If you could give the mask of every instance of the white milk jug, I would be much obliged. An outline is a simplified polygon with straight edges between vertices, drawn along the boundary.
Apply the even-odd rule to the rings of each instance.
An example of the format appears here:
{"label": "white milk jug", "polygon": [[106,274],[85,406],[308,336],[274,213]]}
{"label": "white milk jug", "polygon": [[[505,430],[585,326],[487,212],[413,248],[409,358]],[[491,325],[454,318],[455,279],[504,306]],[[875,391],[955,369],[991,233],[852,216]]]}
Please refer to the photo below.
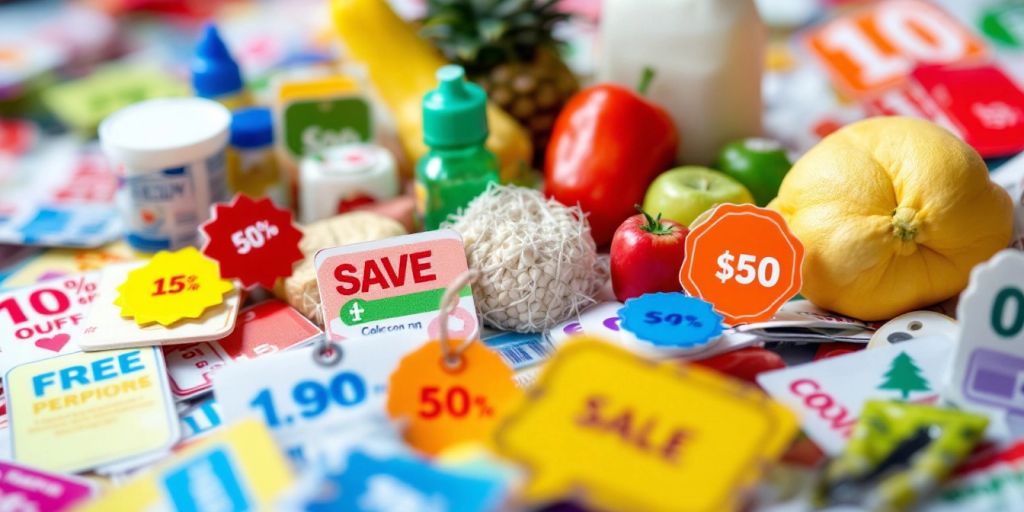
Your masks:
{"label": "white milk jug", "polygon": [[679,131],[680,143],[677,155],[678,164],[713,165],[721,148],[732,140],[760,134],[762,110],[761,83],[764,53],[767,34],[753,0],[604,0],[601,25],[600,79],[635,87],[645,67],[652,67],[657,73],[645,96],[668,111]]}

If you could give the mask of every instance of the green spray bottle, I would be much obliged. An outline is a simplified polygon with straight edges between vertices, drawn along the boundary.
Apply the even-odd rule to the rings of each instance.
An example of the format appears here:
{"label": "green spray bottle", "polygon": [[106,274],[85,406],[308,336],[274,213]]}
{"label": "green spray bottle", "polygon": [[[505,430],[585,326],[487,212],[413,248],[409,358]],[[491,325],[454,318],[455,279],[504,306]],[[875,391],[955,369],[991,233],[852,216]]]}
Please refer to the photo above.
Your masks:
{"label": "green spray bottle", "polygon": [[436,229],[450,215],[467,205],[487,188],[488,184],[499,182],[499,164],[495,155],[485,147],[488,131],[486,112],[487,97],[482,88],[465,80],[463,67],[452,65],[440,67],[436,75],[439,83],[437,88],[427,93],[422,102],[424,142],[431,150],[417,162],[416,187],[417,210],[426,230]]}

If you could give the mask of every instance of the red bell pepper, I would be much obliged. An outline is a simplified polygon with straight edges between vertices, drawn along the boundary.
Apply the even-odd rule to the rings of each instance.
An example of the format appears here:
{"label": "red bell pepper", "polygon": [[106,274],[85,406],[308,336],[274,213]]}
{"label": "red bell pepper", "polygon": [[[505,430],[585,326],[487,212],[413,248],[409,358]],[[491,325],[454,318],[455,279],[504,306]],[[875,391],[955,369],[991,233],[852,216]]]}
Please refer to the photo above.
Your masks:
{"label": "red bell pepper", "polygon": [[643,202],[645,192],[655,177],[673,165],[679,137],[670,117],[664,110],[640,96],[654,74],[646,69],[639,94],[614,84],[602,84],[585,89],[572,98],[557,118],[545,158],[545,194],[568,206],[579,204],[588,217],[594,241],[602,247],[609,243],[617,227],[634,212],[634,205]]}

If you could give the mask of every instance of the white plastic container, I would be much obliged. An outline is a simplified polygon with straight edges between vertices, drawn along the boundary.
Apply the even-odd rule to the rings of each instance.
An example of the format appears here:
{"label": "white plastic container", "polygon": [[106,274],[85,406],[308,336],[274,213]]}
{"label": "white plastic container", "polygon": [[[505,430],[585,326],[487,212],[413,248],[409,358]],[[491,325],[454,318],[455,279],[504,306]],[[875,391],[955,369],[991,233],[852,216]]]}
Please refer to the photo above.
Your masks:
{"label": "white plastic container", "polygon": [[352,206],[394,198],[399,192],[398,172],[394,157],[386,148],[372,144],[349,144],[329,148],[316,154],[304,157],[301,164],[299,190],[300,222],[307,223],[327,218],[348,211]]}
{"label": "white plastic container", "polygon": [[645,67],[652,67],[657,73],[645,96],[667,110],[679,131],[681,141],[677,155],[678,164],[712,165],[721,148],[733,140],[760,135],[762,110],[761,83],[767,31],[760,19],[753,0],[605,0],[601,23],[600,78],[635,88]]}
{"label": "white plastic container", "polygon": [[103,149],[121,171],[123,178],[117,199],[126,222],[126,241],[135,249],[142,252],[173,250],[199,243],[198,226],[209,219],[211,204],[229,199],[225,173],[225,148],[228,140],[231,115],[225,107],[212,100],[190,97],[147,100],[125,108],[107,117],[98,128]]}

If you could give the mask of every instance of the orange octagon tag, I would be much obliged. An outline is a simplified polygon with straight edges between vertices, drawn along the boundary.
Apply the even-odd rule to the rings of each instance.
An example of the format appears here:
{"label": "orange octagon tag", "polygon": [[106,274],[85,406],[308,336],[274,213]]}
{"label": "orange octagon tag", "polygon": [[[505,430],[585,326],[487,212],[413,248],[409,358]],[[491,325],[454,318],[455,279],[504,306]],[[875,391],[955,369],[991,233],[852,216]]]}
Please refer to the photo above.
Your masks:
{"label": "orange octagon tag", "polygon": [[802,287],[801,269],[804,253],[803,245],[790,231],[781,215],[774,211],[750,205],[723,204],[717,207],[706,221],[694,228],[689,234],[685,243],[686,256],[680,271],[680,283],[687,292],[712,304],[715,310],[724,316],[727,323],[732,325],[769,320],[785,302],[798,293]]}
{"label": "orange octagon tag", "polygon": [[[403,358],[390,379],[388,403],[388,413],[392,418],[407,421],[404,436],[407,442],[424,453],[434,455],[451,446],[468,441],[484,442],[489,440],[497,423],[523,394],[513,382],[513,371],[498,355],[479,341],[472,342],[461,355],[461,362],[451,369],[444,363],[441,343],[435,339]],[[452,345],[460,345],[462,340],[453,340]]]}

